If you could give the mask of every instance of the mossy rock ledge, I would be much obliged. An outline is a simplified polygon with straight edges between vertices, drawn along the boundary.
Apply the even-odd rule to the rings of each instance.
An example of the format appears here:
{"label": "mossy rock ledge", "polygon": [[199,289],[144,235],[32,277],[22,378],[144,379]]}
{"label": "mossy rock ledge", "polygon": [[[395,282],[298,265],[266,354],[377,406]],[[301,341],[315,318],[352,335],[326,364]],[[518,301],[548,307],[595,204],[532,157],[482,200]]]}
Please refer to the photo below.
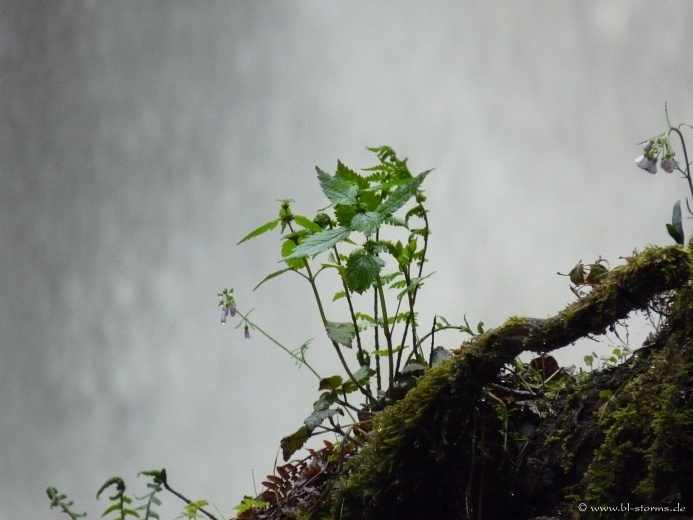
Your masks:
{"label": "mossy rock ledge", "polygon": [[[277,505],[242,518],[367,519],[547,519],[552,518],[693,519],[693,255],[688,248],[673,246],[648,248],[625,259],[625,264],[613,269],[590,293],[548,319],[510,318],[503,325],[472,338],[455,350],[452,358],[427,371],[405,398],[379,413],[363,445],[352,455],[344,456],[312,492],[297,490]],[[524,352],[546,353],[571,344],[584,336],[601,334],[635,310],[644,310],[658,305],[664,321],[646,345],[618,366],[562,379],[561,383],[532,402],[533,411],[517,406],[503,415],[503,406],[489,396],[489,386],[498,383],[502,368]],[[623,507],[619,512],[593,511],[591,507]],[[666,513],[652,508],[679,507]]]}

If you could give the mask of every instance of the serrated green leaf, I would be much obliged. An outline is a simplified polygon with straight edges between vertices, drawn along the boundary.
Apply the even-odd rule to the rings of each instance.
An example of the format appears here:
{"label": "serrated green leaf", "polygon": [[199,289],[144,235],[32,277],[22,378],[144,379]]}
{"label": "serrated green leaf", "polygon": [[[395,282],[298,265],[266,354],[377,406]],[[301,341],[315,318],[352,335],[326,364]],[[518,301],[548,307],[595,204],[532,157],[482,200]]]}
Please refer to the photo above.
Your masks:
{"label": "serrated green leaf", "polygon": [[[112,485],[118,486],[122,485],[124,490],[124,483],[121,477],[112,477],[103,483],[97,492],[97,501],[99,498],[101,493],[105,490]],[[115,497],[119,496],[116,493]]]}
{"label": "serrated green leaf", "polygon": [[335,375],[328,378],[324,378],[320,380],[318,391],[326,390],[334,390],[338,388],[342,384],[343,380],[340,375]]}
{"label": "serrated green leaf", "polygon": [[304,423],[308,433],[311,434],[317,426],[319,426],[324,420],[337,414],[342,414],[343,412],[339,409],[326,409],[313,412],[311,415],[304,420]]}
{"label": "serrated green leaf", "polygon": [[395,258],[402,254],[403,249],[403,245],[399,239],[396,244],[389,241],[385,242],[386,248],[389,254]]}
{"label": "serrated green leaf", "polygon": [[352,231],[342,227],[338,227],[330,230],[326,230],[307,236],[303,243],[297,246],[291,254],[283,258],[284,261],[311,256],[327,250],[342,240],[346,239]]}
{"label": "serrated green leaf", "polygon": [[358,186],[354,181],[341,177],[333,177],[316,166],[319,181],[325,196],[333,205],[342,204],[350,205],[356,203],[356,196],[358,192]]}
{"label": "serrated green leaf", "polygon": [[360,232],[367,236],[367,237],[373,234],[379,227],[382,222],[382,217],[379,213],[367,211],[369,212],[360,212],[353,216],[349,227],[354,231]]}
{"label": "serrated green leaf", "polygon": [[359,207],[368,211],[375,211],[380,205],[382,201],[382,197],[377,193],[369,191],[359,191],[358,200]]}
{"label": "serrated green leaf", "polygon": [[119,510],[120,506],[121,505],[117,503],[110,506],[102,513],[101,517],[104,517],[111,513],[111,512]]}
{"label": "serrated green leaf", "polygon": [[408,228],[408,224],[407,224],[406,220],[403,220],[394,216],[389,216],[384,218],[384,222],[385,222],[390,225],[400,227]]}
{"label": "serrated green leaf", "polygon": [[337,163],[337,168],[334,177],[342,181],[347,181],[353,184],[355,184],[361,189],[365,189],[368,187],[368,183],[365,178],[346,166],[339,159]]}
{"label": "serrated green leaf", "polygon": [[420,173],[419,175],[398,187],[390,194],[386,200],[382,202],[376,210],[379,213],[384,216],[390,216],[403,206],[408,200],[416,194],[425,178],[431,170]]}
{"label": "serrated green leaf", "polygon": [[234,507],[234,511],[235,509],[239,515],[253,508],[262,509],[267,508],[270,504],[267,502],[254,498],[246,496],[243,501]]}
{"label": "serrated green leaf", "polygon": [[337,300],[345,297],[346,296],[346,292],[342,291],[339,291],[334,294],[332,301],[337,301]]}
{"label": "serrated green leaf", "polygon": [[352,219],[357,214],[357,210],[355,205],[337,205],[334,209],[336,219],[338,224],[342,227],[348,228],[351,224]]}
{"label": "serrated green leaf", "polygon": [[352,341],[355,335],[355,331],[353,323],[342,323],[327,321],[326,331],[330,340],[349,348],[352,348]]}
{"label": "serrated green leaf", "polygon": [[[389,179],[385,182],[380,184],[370,186],[366,191],[371,191],[378,192],[395,188],[403,184],[407,183],[410,179],[406,178],[397,178],[395,179]],[[377,179],[380,175],[376,174],[369,177],[370,178]],[[369,168],[364,170],[369,171]]]}
{"label": "serrated green leaf", "polygon": [[337,393],[333,390],[321,393],[318,400],[313,403],[314,411],[324,410],[328,408],[336,401],[337,397]]}
{"label": "serrated green leaf", "polygon": [[[376,372],[372,369],[366,365],[362,365],[354,374],[354,378],[359,384],[363,386],[367,384],[370,379]],[[359,389],[355,382],[351,378],[342,384],[342,391],[346,393],[351,393]]]}
{"label": "serrated green leaf", "polygon": [[408,286],[397,295],[398,300],[402,298],[406,294],[415,290],[423,286],[423,281],[427,278],[436,273],[432,272],[425,276],[421,277],[413,278]]}
{"label": "serrated green leaf", "polygon": [[287,268],[282,269],[269,274],[260,282],[253,288],[253,292],[254,291],[266,282],[288,271],[292,271],[295,269],[291,267],[287,267]]}
{"label": "serrated green leaf", "polygon": [[365,321],[371,323],[375,323],[376,321],[373,317],[367,314],[359,312],[355,313],[355,317],[359,320]]}
{"label": "serrated green leaf", "polygon": [[389,287],[393,289],[399,289],[403,288],[407,286],[406,281],[407,280],[401,279],[403,280],[399,280],[392,283]]}
{"label": "serrated green leaf", "polygon": [[280,221],[280,219],[277,219],[266,223],[252,231],[237,243],[237,245],[260,235],[264,234],[264,233],[274,229]]}
{"label": "serrated green leaf", "polygon": [[361,294],[371,287],[385,263],[383,260],[376,256],[367,253],[363,250],[356,250],[347,260],[345,277],[347,286],[350,290]]}
{"label": "serrated green leaf", "polygon": [[294,220],[297,224],[306,229],[314,233],[320,233],[323,229],[322,227],[313,221],[304,216],[298,215],[294,215]]}
{"label": "serrated green leaf", "polygon": [[672,215],[672,220],[671,224],[667,224],[667,230],[670,236],[675,240],[677,244],[684,244],[684,234],[682,224],[681,207],[680,200],[674,204]]}
{"label": "serrated green leaf", "polygon": [[397,278],[403,276],[403,274],[400,270],[395,272],[386,274],[381,274],[381,281],[384,285],[388,284]]}
{"label": "serrated green leaf", "polygon": [[407,223],[412,216],[417,216],[423,218],[426,212],[426,210],[422,207],[418,205],[414,207],[407,211],[407,212],[404,219]]}
{"label": "serrated green leaf", "polygon": [[375,370],[371,369],[369,366],[363,365],[353,374],[355,379],[358,383],[363,384],[367,383],[370,378],[376,373]]}
{"label": "serrated green leaf", "polygon": [[287,265],[289,269],[300,269],[304,267],[306,260],[303,258],[289,258],[298,246],[295,241],[291,239],[286,239],[282,245],[281,252],[283,258]]}
{"label": "serrated green leaf", "polygon": [[306,426],[304,424],[294,433],[281,439],[280,444],[282,451],[283,461],[288,461],[291,456],[303,446],[310,436]]}

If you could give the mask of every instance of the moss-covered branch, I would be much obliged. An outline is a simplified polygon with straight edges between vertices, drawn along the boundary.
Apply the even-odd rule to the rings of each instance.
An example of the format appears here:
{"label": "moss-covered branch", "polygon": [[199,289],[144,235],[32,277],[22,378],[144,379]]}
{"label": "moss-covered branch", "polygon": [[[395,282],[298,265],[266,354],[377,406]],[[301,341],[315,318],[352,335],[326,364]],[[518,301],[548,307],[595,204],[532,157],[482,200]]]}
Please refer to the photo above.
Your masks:
{"label": "moss-covered branch", "polygon": [[682,287],[692,279],[693,267],[690,251],[680,246],[650,249],[626,259],[625,265],[616,268],[587,296],[570,305],[556,316],[546,319],[511,318],[505,324],[463,344],[450,360],[429,371],[403,400],[388,408],[376,420],[372,439],[352,461],[352,470],[337,507],[342,513],[342,518],[424,518],[434,514],[440,517],[456,517],[463,513],[468,516],[475,507],[480,515],[482,486],[492,479],[482,461],[490,454],[484,449],[484,440],[477,437],[479,422],[492,419],[483,414],[485,406],[480,399],[483,388],[497,376],[502,367],[524,351],[548,352],[567,345],[589,334],[599,334],[634,310],[645,308],[656,295]]}

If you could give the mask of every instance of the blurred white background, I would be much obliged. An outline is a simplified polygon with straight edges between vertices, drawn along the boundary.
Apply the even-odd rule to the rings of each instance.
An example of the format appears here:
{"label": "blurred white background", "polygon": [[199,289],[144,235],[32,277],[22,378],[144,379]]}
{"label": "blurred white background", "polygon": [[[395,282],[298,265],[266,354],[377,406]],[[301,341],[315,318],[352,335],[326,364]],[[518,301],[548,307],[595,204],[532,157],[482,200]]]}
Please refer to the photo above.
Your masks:
{"label": "blurred white background", "polygon": [[[241,498],[272,469],[280,438],[298,428],[317,396],[315,378],[258,334],[244,341],[241,329],[220,326],[216,293],[233,286],[241,308],[292,348],[315,337],[309,357],[327,376],[335,365],[323,335],[308,286],[298,276],[278,278],[252,293],[254,285],[278,266],[278,234],[234,246],[248,231],[277,215],[277,199],[294,198],[296,211],[310,216],[324,205],[313,166],[333,172],[338,158],[354,169],[375,163],[365,146],[391,145],[416,172],[436,167],[425,183],[433,232],[430,269],[437,271],[420,295],[422,320],[437,313],[459,323],[464,315],[493,327],[511,315],[549,317],[574,299],[561,273],[601,255],[612,262],[650,244],[670,244],[665,228],[674,201],[686,196],[686,184],[675,175],[650,175],[634,166],[638,142],[666,129],[665,101],[674,124],[693,121],[690,92],[693,69],[693,8],[685,1],[459,2],[103,2],[0,2],[0,518],[61,518],[49,508],[44,488],[52,484],[76,501],[75,509],[97,519],[107,503],[93,500],[97,489],[110,476],[121,475],[136,493],[145,489],[138,470],[167,467],[170,484],[194,499],[207,498],[228,518]],[[581,364],[586,350],[579,345],[562,352],[562,362]],[[183,504],[166,495],[162,518],[176,518]],[[452,334],[440,341],[456,347],[465,337]],[[609,349],[590,343],[585,347],[606,354]]]}

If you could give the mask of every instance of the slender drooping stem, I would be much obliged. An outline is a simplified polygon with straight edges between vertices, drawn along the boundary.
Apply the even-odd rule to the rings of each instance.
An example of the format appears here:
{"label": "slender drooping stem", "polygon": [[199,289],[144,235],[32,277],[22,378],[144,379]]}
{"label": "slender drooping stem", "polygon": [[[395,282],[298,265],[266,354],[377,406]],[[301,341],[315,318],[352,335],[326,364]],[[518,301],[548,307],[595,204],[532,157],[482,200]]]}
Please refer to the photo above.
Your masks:
{"label": "slender drooping stem", "polygon": [[682,134],[678,128],[671,127],[670,130],[676,132],[681,142],[684,155],[685,167],[685,171],[684,175],[686,178],[693,198],[693,182],[691,178],[690,169],[690,165],[687,154],[687,150],[686,146],[685,141]]}
{"label": "slender drooping stem", "polygon": [[305,365],[319,380],[321,377],[311,365],[302,357],[297,356],[295,353],[287,348],[256,324],[247,318],[248,314],[244,314],[238,311],[235,311],[243,318],[243,322],[244,322],[251,326],[253,329],[258,331],[268,339],[282,349],[299,363]]}

